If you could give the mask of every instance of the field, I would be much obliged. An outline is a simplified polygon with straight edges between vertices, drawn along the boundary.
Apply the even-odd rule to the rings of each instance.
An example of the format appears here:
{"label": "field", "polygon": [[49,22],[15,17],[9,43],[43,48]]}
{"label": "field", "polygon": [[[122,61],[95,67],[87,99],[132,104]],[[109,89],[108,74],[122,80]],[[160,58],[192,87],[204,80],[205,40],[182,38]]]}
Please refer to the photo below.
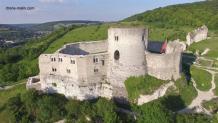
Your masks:
{"label": "field", "polygon": [[211,88],[212,84],[211,86],[212,75],[208,72],[206,71],[193,66],[191,68],[191,75],[192,77],[195,81],[197,85],[197,88],[202,91],[207,91]]}
{"label": "field", "polygon": [[193,51],[191,52],[196,52],[194,51],[199,50],[200,54],[201,53],[207,48],[211,49],[210,50],[208,53],[208,54],[205,55],[205,57],[212,58],[218,58],[218,44],[217,46],[218,42],[218,37],[211,37],[211,39],[207,39],[207,40],[196,43],[193,43],[189,48],[188,46],[188,50]]}

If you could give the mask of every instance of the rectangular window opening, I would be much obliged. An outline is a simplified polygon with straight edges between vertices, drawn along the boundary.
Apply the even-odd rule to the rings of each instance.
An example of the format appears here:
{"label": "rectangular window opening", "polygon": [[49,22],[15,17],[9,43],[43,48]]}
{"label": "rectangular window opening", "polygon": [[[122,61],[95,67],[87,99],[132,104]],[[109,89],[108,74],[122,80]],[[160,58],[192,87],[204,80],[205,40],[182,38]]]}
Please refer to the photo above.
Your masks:
{"label": "rectangular window opening", "polygon": [[102,66],[106,65],[105,64],[105,61],[103,59],[102,61]]}
{"label": "rectangular window opening", "polygon": [[95,73],[98,72],[98,69],[95,68],[94,71]]}
{"label": "rectangular window opening", "polygon": [[75,64],[75,60],[71,60],[71,64]]}

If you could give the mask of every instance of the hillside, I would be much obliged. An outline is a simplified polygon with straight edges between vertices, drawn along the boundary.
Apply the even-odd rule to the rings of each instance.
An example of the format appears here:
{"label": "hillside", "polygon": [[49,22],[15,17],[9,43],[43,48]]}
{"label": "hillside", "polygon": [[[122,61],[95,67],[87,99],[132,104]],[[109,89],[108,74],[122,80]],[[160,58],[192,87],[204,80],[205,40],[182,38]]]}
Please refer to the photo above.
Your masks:
{"label": "hillside", "polygon": [[[185,25],[180,24],[176,25],[173,21],[166,21],[166,20],[174,17],[170,17],[174,11],[177,10],[173,15],[177,19],[183,16],[179,16],[182,10],[184,11],[188,8],[190,8],[189,12],[184,13],[195,13],[197,18],[206,18],[197,12],[209,9],[209,10],[204,13],[212,13],[217,9],[213,8],[210,10],[209,7],[216,5],[216,1],[211,1],[209,2],[201,2],[189,4],[169,6],[170,7],[161,8],[150,11],[130,17],[121,22],[115,23],[93,24],[96,22],[88,22],[84,21],[84,23],[92,23],[92,25],[83,25],[69,30],[61,34],[61,36],[58,36],[48,44],[45,43],[46,38],[36,39],[38,40],[23,46],[26,52],[33,52],[34,49],[38,53],[34,55],[34,61],[32,66],[37,66],[37,57],[42,53],[52,53],[63,46],[65,44],[74,42],[85,41],[101,40],[107,38],[107,30],[110,26],[125,25],[132,25],[130,26],[139,25],[149,27],[150,31],[149,38],[151,40],[162,41],[166,39],[170,40],[174,40],[178,38],[184,40],[187,33],[188,32],[194,29],[198,25],[188,25],[189,23]],[[17,72],[13,73],[16,75],[12,75],[10,71],[14,71],[12,66],[17,64],[29,57],[34,54],[25,55],[27,56],[22,55],[24,51],[20,52],[16,47],[15,49],[6,49],[8,50],[2,49],[0,52],[0,57],[3,59],[0,59],[0,83],[5,84],[20,80],[28,76],[27,75],[32,75],[36,74],[35,69],[30,68],[26,70],[19,68],[26,74],[22,77],[19,77],[21,73]],[[209,53],[210,56],[215,57],[217,56],[216,42],[212,41],[216,39],[212,37],[210,40],[210,45],[207,46],[212,49]],[[204,49],[203,45],[199,46],[198,45],[194,47],[190,47],[190,50],[194,52],[199,49],[202,51]],[[157,25],[158,23],[167,24],[172,23],[173,26],[167,27],[161,27]],[[62,22],[52,22],[43,24],[41,25],[51,25],[56,24]],[[32,44],[41,46],[45,47],[42,51],[40,47],[32,48]],[[215,38],[217,35],[217,31],[209,31]],[[181,22],[185,21],[186,17],[182,17]],[[33,27],[38,25],[29,25],[28,28]],[[152,15],[151,21],[147,20]],[[139,21],[138,18],[143,17],[143,19]],[[158,14],[163,16],[154,16]],[[66,22],[65,24],[73,22]],[[79,23],[76,20],[75,23]],[[199,9],[204,7],[204,9]],[[194,16],[190,18],[195,18]],[[199,24],[200,26],[203,22]],[[199,16],[197,17],[197,13]],[[208,16],[211,14],[207,14]],[[174,28],[177,26],[178,28]]]}
{"label": "hillside", "polygon": [[[179,114],[178,111],[188,106],[198,95],[198,90],[193,86],[193,82],[188,82],[183,74],[180,80],[175,81],[175,88],[170,88],[165,96],[161,98],[137,107],[131,100],[128,106],[120,105],[114,102],[100,98],[96,100],[83,102],[67,99],[61,95],[55,94],[45,94],[30,90],[26,90],[25,85],[21,83],[30,76],[34,76],[38,74],[38,56],[43,53],[53,53],[65,44],[84,41],[102,40],[107,38],[107,29],[112,26],[123,25],[129,25],[134,26],[138,25],[148,27],[149,29],[149,39],[152,40],[162,41],[166,39],[173,40],[179,38],[185,41],[186,33],[203,24],[209,25],[209,33],[210,39],[199,43],[195,43],[187,49],[194,53],[198,50],[202,52],[207,48],[212,49],[204,56],[212,59],[204,59],[198,62],[199,66],[189,67],[195,57],[192,53],[183,63],[188,65],[183,68],[184,73],[192,74],[198,88],[202,90],[209,90],[214,77],[216,82],[217,87],[214,91],[218,94],[218,58],[218,43],[218,31],[214,29],[218,29],[218,1],[207,1],[188,4],[170,6],[149,11],[139,14],[133,16],[116,23],[107,23],[99,24],[94,22],[90,24],[80,25],[77,24],[69,27],[62,27],[45,36],[33,40],[19,47],[11,48],[0,48],[0,116],[1,122],[55,122],[59,120],[65,119],[69,122],[107,122],[112,123],[116,122],[135,123],[141,123],[145,122],[152,123],[217,123],[218,119],[217,113],[210,116],[199,114]],[[166,82],[158,80],[149,76],[142,76],[140,77],[132,77],[126,80],[126,84],[129,96],[133,100],[141,94],[150,94]],[[16,25],[16,27],[23,28],[33,28],[33,30],[52,30],[54,25],[58,25],[62,22],[53,22],[37,25]],[[10,89],[1,90],[1,86],[14,85],[16,82],[21,84]],[[213,104],[213,110],[218,110],[217,104]],[[207,107],[211,108],[211,102],[206,102]],[[72,22],[63,22],[67,25]],[[1,31],[6,31],[3,27]],[[208,72],[213,70],[212,74]],[[217,71],[215,76],[216,69]]]}
{"label": "hillside", "polygon": [[35,31],[53,31],[54,29],[59,27],[62,26],[66,27],[72,25],[85,25],[94,24],[98,24],[103,23],[99,21],[95,21],[81,20],[73,20],[71,21],[58,21],[48,22],[40,24],[37,24],[29,27],[30,30]]}
{"label": "hillside", "polygon": [[73,25],[89,25],[96,24],[100,24],[103,22],[97,21],[79,20],[74,20],[70,21],[56,21],[43,23],[37,24],[0,24],[0,39],[12,41],[17,42],[25,42],[32,38],[38,38],[62,27],[69,27]]}
{"label": "hillside", "polygon": [[184,4],[178,5],[174,5],[162,8],[159,8],[135,15],[127,18],[122,21],[126,22],[130,22],[134,21],[141,22],[145,24],[149,24],[154,25],[161,28],[168,28],[184,26],[191,27],[196,27],[205,24],[211,29],[218,29],[218,1],[216,0],[212,0],[208,1],[205,1],[201,2]]}

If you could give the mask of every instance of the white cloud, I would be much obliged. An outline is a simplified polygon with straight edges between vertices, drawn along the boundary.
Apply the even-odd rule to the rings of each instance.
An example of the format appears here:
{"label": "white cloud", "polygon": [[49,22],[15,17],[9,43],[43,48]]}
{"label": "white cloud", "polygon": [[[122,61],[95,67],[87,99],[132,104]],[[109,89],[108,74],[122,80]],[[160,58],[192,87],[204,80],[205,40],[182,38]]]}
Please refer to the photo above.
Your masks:
{"label": "white cloud", "polygon": [[39,0],[40,2],[45,3],[61,3],[65,1],[63,0]]}

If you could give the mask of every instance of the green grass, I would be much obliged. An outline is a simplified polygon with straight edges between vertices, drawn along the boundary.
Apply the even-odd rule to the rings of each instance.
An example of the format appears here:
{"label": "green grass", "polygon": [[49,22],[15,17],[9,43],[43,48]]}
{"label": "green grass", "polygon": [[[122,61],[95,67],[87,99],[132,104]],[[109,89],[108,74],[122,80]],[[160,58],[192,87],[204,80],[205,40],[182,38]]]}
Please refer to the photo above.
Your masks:
{"label": "green grass", "polygon": [[182,75],[182,77],[175,82],[176,89],[168,90],[170,92],[166,92],[169,93],[166,95],[179,95],[184,102],[184,103],[187,107],[190,103],[191,105],[192,100],[196,97],[197,97],[197,92],[195,88],[194,87],[192,82],[189,82],[189,84],[187,84],[188,82],[186,80],[184,75]]}
{"label": "green grass", "polygon": [[7,110],[4,110],[4,106],[8,100],[8,99],[17,95],[17,94],[21,94],[25,92],[26,92],[25,84],[20,84],[22,85],[17,85],[17,86],[8,90],[4,90],[0,91],[0,120],[1,118],[0,122],[3,123],[9,123],[10,121],[10,119],[9,119]]}
{"label": "green grass", "polygon": [[137,77],[130,77],[125,81],[125,85],[128,93],[128,98],[132,101],[133,101],[139,97],[139,95],[144,94],[144,95],[146,94],[150,94],[152,93],[162,85],[165,83],[167,83],[167,81],[165,81],[157,79],[154,77],[147,75],[143,76]]}
{"label": "green grass", "polygon": [[17,86],[7,90],[1,90],[0,93],[0,107],[2,107],[5,103],[5,101],[6,103],[8,99],[20,93],[22,93],[26,91],[25,84],[20,84],[22,85],[17,85]]}
{"label": "green grass", "polygon": [[52,53],[59,49],[60,48],[64,45],[70,43],[85,41],[94,41],[107,39],[107,30],[109,27],[109,25],[105,24],[103,25],[95,25],[87,26],[75,29],[69,32],[61,38],[52,43],[45,52],[46,53]]}
{"label": "green grass", "polygon": [[208,48],[211,50],[208,52],[209,53],[205,55],[205,57],[212,58],[218,58],[218,37],[212,37],[212,38],[207,40],[196,43],[193,43],[189,48],[188,46],[188,50],[193,51],[191,52],[196,52],[194,51],[199,50],[201,54],[206,48]]}
{"label": "green grass", "polygon": [[191,75],[192,77],[195,81],[197,85],[197,88],[202,91],[207,91],[211,88],[212,84],[211,86],[212,75],[208,72],[206,71],[193,66],[191,68]]}
{"label": "green grass", "polygon": [[211,67],[213,61],[210,61],[201,59],[198,61],[200,65],[208,67]]}
{"label": "green grass", "polygon": [[214,79],[216,86],[216,88],[214,89],[214,93],[217,97],[218,95],[218,74],[215,74],[215,81]]}
{"label": "green grass", "polygon": [[218,110],[218,98],[214,98],[216,99],[213,99],[209,101],[204,101],[203,103],[203,107],[210,111],[214,113]]}

